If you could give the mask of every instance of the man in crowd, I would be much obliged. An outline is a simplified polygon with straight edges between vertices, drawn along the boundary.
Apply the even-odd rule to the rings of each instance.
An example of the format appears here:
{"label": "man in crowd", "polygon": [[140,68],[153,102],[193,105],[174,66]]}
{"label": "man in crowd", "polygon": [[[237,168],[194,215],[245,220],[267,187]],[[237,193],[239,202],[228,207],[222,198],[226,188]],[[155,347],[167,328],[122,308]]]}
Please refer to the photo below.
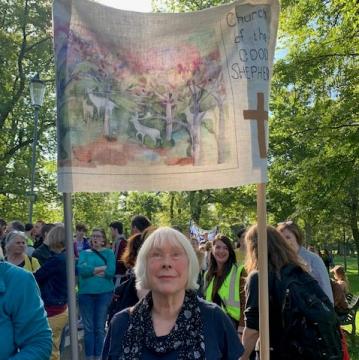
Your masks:
{"label": "man in crowd", "polygon": [[6,233],[10,233],[12,231],[19,231],[23,232],[25,231],[25,227],[23,223],[21,221],[17,220],[14,220],[7,224],[6,231]]}
{"label": "man in crowd", "polygon": [[33,257],[37,258],[41,266],[49,259],[49,257],[53,255],[49,247],[48,241],[47,239],[47,235],[51,229],[56,225],[53,224],[44,224],[41,228],[41,233],[40,235],[42,239],[44,239],[41,245],[37,248],[35,250],[32,255]]}
{"label": "man in crowd", "polygon": [[135,215],[131,220],[131,234],[141,233],[147,228],[152,225],[150,221],[146,216],[142,215]]}
{"label": "man in crowd", "polygon": [[34,245],[33,238],[33,226],[31,223],[27,223],[26,225],[25,223],[25,235],[27,243],[27,247],[26,252],[28,256],[32,256],[33,253],[35,249],[34,250],[33,243]]}
{"label": "man in crowd", "polygon": [[86,235],[87,229],[86,225],[82,223],[78,223],[77,225],[76,223],[76,232],[74,240],[74,250],[75,258],[78,258],[81,251],[89,249],[91,247],[89,242],[85,235]]}
{"label": "man in crowd", "polygon": [[34,243],[34,247],[35,249],[39,247],[42,243],[44,239],[43,237],[42,239],[41,232],[42,228],[45,224],[46,223],[42,220],[37,220],[35,224],[34,225],[33,231],[33,235],[35,239]]}
{"label": "man in crowd", "polygon": [[120,285],[125,278],[127,269],[122,260],[121,259],[122,255],[124,252],[127,245],[127,242],[123,233],[123,224],[119,221],[115,221],[110,224],[111,235],[113,240],[112,247],[115,255],[116,261],[116,271],[115,275],[116,279],[115,286]]}

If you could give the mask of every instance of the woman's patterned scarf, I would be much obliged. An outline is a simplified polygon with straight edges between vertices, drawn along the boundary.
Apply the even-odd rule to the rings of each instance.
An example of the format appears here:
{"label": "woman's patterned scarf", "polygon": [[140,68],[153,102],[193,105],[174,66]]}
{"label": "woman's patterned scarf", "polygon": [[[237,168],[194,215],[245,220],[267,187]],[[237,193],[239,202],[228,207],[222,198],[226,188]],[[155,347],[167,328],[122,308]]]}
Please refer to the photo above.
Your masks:
{"label": "woman's patterned scarf", "polygon": [[184,301],[174,327],[169,334],[165,336],[157,337],[154,330],[151,315],[151,311],[153,303],[151,291],[134,307],[130,317],[129,325],[124,337],[122,348],[122,354],[119,359],[124,360],[140,360],[143,353],[143,346],[160,355],[176,350],[179,352],[178,360],[205,359],[205,347],[203,331],[203,325],[200,313],[199,302],[195,291],[188,290],[185,294]]}

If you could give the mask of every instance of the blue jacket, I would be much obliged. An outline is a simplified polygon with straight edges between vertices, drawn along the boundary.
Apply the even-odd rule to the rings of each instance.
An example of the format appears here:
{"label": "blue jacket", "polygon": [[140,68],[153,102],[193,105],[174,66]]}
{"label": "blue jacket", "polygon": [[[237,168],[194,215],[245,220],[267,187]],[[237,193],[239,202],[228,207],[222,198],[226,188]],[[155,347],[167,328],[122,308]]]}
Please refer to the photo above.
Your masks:
{"label": "blue jacket", "polygon": [[39,289],[33,276],[30,272],[1,260],[0,263],[0,360],[49,360],[52,348],[52,335],[40,295]]}
{"label": "blue jacket", "polygon": [[41,293],[41,296],[46,306],[59,305],[67,305],[67,284],[66,261],[66,252],[64,251],[50,257],[34,274],[35,278],[39,285]]}
{"label": "blue jacket", "polygon": [[[112,249],[105,248],[99,251],[105,259],[106,257],[106,262],[98,255],[91,250],[81,251],[77,267],[78,267],[79,281],[79,294],[98,294],[108,292],[112,292],[114,288],[114,284],[113,280],[115,273],[115,256]],[[106,268],[104,276],[97,276],[93,274],[94,268],[101,266],[106,266]]]}

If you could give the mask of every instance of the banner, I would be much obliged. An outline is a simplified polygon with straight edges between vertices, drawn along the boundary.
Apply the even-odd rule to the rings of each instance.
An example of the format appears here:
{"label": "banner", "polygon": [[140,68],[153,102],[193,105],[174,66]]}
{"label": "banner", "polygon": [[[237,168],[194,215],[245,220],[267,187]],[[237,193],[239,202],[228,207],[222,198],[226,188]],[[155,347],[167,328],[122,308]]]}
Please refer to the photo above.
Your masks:
{"label": "banner", "polygon": [[147,191],[188,190],[231,187],[251,183],[264,183],[267,179],[268,107],[269,91],[279,12],[278,0],[238,1],[230,4],[192,13],[169,14],[129,12],[105,6],[89,0],[54,0],[53,14],[57,93],[58,167],[58,191],[63,192],[99,192],[133,190]]}
{"label": "banner", "polygon": [[201,243],[205,243],[208,241],[213,241],[218,233],[219,229],[218,225],[209,230],[205,230],[197,226],[195,222],[191,220],[189,228],[190,238],[195,238],[199,244]]}

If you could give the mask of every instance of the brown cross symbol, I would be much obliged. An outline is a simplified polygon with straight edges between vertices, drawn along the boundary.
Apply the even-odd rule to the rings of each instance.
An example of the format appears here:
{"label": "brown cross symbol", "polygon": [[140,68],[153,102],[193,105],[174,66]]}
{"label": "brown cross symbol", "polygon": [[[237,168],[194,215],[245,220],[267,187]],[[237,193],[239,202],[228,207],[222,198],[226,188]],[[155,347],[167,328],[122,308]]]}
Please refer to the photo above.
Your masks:
{"label": "brown cross symbol", "polygon": [[268,112],[264,110],[264,93],[259,92],[261,93],[257,93],[257,110],[244,110],[243,113],[244,119],[251,120],[257,120],[257,126],[258,138],[259,150],[260,158],[266,158],[267,154],[265,136],[265,130],[264,121],[268,121]]}

